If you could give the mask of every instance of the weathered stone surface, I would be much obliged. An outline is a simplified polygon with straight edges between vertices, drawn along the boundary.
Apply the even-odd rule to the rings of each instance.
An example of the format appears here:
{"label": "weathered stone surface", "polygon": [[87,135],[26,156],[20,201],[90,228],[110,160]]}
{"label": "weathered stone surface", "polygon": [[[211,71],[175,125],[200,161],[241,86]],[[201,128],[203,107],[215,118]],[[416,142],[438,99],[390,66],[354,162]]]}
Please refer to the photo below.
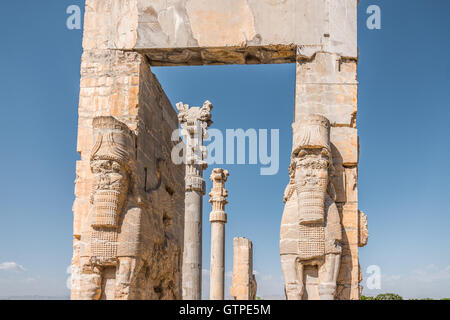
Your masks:
{"label": "weathered stone surface", "polygon": [[203,48],[159,49],[140,49],[139,51],[146,55],[152,66],[172,66],[195,65],[215,65],[238,64],[264,64],[291,63],[295,63],[295,51],[296,47],[291,45],[272,45],[269,46],[235,47],[213,48]]}
{"label": "weathered stone surface", "polygon": [[350,167],[343,167],[341,163],[334,164],[334,172],[332,180],[336,195],[336,202],[341,203],[357,203],[358,199],[358,188],[357,184],[358,180],[358,170],[356,166]]}
{"label": "weathered stone surface", "polygon": [[345,168],[345,187],[346,195],[345,202],[348,203],[353,203],[358,202],[358,171],[357,167],[349,167]]}
{"label": "weathered stone surface", "polygon": [[156,1],[138,0],[139,16],[137,41],[134,48],[157,48],[209,47],[248,46],[256,45],[263,46],[277,44],[289,45],[294,44],[306,46],[318,46],[330,52],[336,52],[343,56],[357,57],[356,42],[356,0],[340,0],[331,2],[324,0],[287,0],[283,1],[263,0],[182,0],[167,2],[162,0]]}
{"label": "weathered stone surface", "polygon": [[[357,57],[356,39],[357,0],[286,0],[282,1],[272,0],[125,0],[111,2],[107,0],[86,0],[86,23],[83,45],[85,49],[106,49],[143,50],[151,60],[159,61],[159,64],[174,64],[174,60],[158,59],[161,53],[160,49],[165,49],[170,56],[173,49],[193,49],[184,51],[196,59],[185,59],[178,64],[199,64],[198,57],[208,55],[200,64],[207,64],[219,61],[223,63],[244,63],[254,61],[236,53],[240,51],[250,52],[246,48],[258,47],[263,48],[277,46],[300,46],[298,54],[304,57],[311,57],[315,52],[322,51],[336,53],[343,57]],[[278,63],[283,61],[275,51],[273,57],[262,63]],[[295,61],[296,51],[289,50],[291,62]],[[199,49],[200,54],[192,54]]]}
{"label": "weathered stone surface", "polygon": [[202,247],[202,198],[205,192],[205,183],[203,179],[203,170],[207,168],[206,159],[206,149],[203,145],[203,141],[207,134],[207,128],[212,124],[211,117],[212,104],[207,100],[202,107],[195,107],[189,108],[189,106],[180,102],[176,105],[179,112],[178,119],[182,129],[182,134],[185,139],[186,146],[184,154],[184,162],[186,166],[185,189],[185,215],[184,238],[183,267],[183,274],[182,278],[183,286],[183,300],[201,300]]}
{"label": "weathered stone surface", "polygon": [[253,247],[252,242],[248,239],[240,237],[241,238],[234,238],[233,241],[234,252],[233,259],[233,269],[232,284],[230,291],[231,296],[236,300],[256,300],[257,285],[255,276],[253,273]]}
{"label": "weathered stone surface", "polygon": [[341,217],[342,223],[344,230],[357,230],[359,226],[358,208],[358,204],[355,202],[351,203],[347,203],[343,202],[345,203],[340,203],[338,207]]}
{"label": "weathered stone surface", "polygon": [[341,300],[354,299],[359,299],[360,291],[360,287],[359,283],[362,279],[360,269],[358,255],[358,250],[360,235],[360,216],[357,202],[343,202],[338,205],[343,227],[343,245],[341,266],[338,278],[337,295],[337,299]]}
{"label": "weathered stone surface", "polygon": [[369,235],[368,228],[368,224],[367,217],[365,213],[361,211],[358,211],[359,215],[359,241],[358,243],[359,247],[363,247],[366,245],[367,245]]}
{"label": "weathered stone surface", "polygon": [[224,300],[224,287],[225,265],[225,225],[227,221],[227,216],[225,212],[225,206],[227,203],[228,192],[225,188],[225,183],[228,179],[229,173],[228,171],[220,168],[215,168],[212,172],[210,178],[213,183],[212,191],[209,193],[210,199],[209,201],[212,205],[212,210],[210,214],[211,230],[211,245],[210,268],[210,300]]}
{"label": "weathered stone surface", "polygon": [[298,57],[297,74],[297,81],[301,84],[305,85],[310,84],[327,84],[332,85],[336,84],[351,85],[357,85],[358,83],[356,77],[357,68],[356,59],[346,58],[338,54],[322,51],[318,51],[310,59]]}
{"label": "weathered stone surface", "polygon": [[338,203],[344,203],[346,200],[346,183],[345,168],[340,164],[338,163],[333,165],[333,173],[331,177],[330,178],[332,182],[334,188],[335,196],[335,201]]}
{"label": "weathered stone surface", "polygon": [[296,96],[298,102],[296,112],[296,121],[306,114],[310,114],[316,112],[330,117],[333,125],[343,125],[353,127],[355,126],[356,112],[357,85],[327,84],[298,84],[296,91]]}
{"label": "weathered stone surface", "polygon": [[333,162],[336,164],[340,164],[346,167],[352,167],[358,165],[359,155],[359,144],[357,130],[358,129],[346,127],[331,127],[331,135],[333,158]]}
{"label": "weathered stone surface", "polygon": [[318,113],[328,118],[333,126],[341,126],[356,127],[357,99],[356,60],[345,58],[339,55],[327,52],[318,52],[310,59],[301,59],[297,65],[296,95],[295,120],[299,121],[306,115],[314,113]]}

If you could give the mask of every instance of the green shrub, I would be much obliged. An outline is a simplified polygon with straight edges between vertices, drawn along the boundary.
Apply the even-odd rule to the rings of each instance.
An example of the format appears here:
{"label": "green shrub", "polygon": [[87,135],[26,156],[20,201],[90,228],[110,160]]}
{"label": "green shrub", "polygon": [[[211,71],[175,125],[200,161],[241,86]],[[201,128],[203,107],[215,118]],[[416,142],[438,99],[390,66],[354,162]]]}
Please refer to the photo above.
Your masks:
{"label": "green shrub", "polygon": [[380,294],[375,297],[375,300],[403,300],[403,299],[400,295],[392,293],[386,293],[384,294]]}

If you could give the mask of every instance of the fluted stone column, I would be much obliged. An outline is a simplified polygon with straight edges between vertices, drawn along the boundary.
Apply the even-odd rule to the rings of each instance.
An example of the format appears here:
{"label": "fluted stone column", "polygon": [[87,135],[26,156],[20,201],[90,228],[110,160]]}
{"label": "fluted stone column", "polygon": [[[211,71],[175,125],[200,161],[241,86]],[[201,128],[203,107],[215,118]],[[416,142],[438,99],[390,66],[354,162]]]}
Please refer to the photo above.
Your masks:
{"label": "fluted stone column", "polygon": [[190,107],[180,102],[176,105],[179,112],[178,119],[180,123],[186,146],[185,151],[186,170],[185,185],[185,218],[184,241],[182,280],[182,292],[184,300],[201,300],[202,246],[202,198],[205,193],[205,183],[203,179],[203,171],[208,167],[205,161],[207,156],[206,149],[203,145],[203,139],[207,137],[207,128],[212,124],[211,117],[212,104],[207,100],[202,107]]}
{"label": "fluted stone column", "polygon": [[213,171],[210,177],[213,183],[213,187],[209,195],[210,199],[209,201],[212,205],[212,212],[210,213],[211,231],[211,250],[210,273],[210,300],[224,300],[224,273],[225,251],[225,225],[227,221],[227,216],[224,209],[227,202],[226,198],[228,194],[224,186],[229,174],[227,170],[216,168]]}

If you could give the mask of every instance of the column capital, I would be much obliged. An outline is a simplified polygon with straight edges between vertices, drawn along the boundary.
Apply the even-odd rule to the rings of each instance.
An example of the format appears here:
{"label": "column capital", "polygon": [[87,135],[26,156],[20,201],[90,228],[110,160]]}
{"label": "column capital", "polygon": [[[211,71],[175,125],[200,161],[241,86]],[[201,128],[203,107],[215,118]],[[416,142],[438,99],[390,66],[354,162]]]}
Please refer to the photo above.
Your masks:
{"label": "column capital", "polygon": [[228,193],[225,187],[225,183],[229,175],[229,171],[219,168],[214,168],[210,176],[210,180],[214,183],[211,192],[209,193],[210,199],[209,201],[212,205],[212,211],[210,215],[210,222],[222,222],[226,223],[227,220],[225,210],[225,205],[228,203],[226,199],[228,197]]}
{"label": "column capital", "polygon": [[183,104],[182,102],[177,103],[176,107],[179,112],[178,116],[178,120],[181,126],[183,134],[185,137],[189,135],[190,137],[198,136],[201,141],[205,138],[207,138],[207,128],[214,122],[210,119],[212,118],[211,111],[214,108],[210,101],[205,101],[202,107],[191,107],[187,104]]}
{"label": "column capital", "polygon": [[211,223],[215,222],[219,222],[226,223],[227,221],[227,214],[224,212],[223,212],[214,211],[210,213],[210,218],[209,218]]}
{"label": "column capital", "polygon": [[185,191],[199,191],[205,194],[206,187],[204,179],[200,176],[187,176],[185,179]]}

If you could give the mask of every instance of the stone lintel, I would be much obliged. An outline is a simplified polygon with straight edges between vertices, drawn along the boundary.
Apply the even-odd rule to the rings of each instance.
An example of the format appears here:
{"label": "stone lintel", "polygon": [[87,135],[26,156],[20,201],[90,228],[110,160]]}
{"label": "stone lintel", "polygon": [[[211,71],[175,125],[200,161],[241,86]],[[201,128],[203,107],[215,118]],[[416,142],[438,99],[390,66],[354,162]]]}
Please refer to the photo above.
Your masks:
{"label": "stone lintel", "polygon": [[[279,54],[281,50],[268,59],[266,50],[271,51],[271,47],[282,46],[289,47],[300,46],[300,54],[305,57],[310,57],[317,51],[332,52],[344,57],[357,58],[357,0],[286,0],[282,1],[266,0],[174,0],[136,0],[120,1],[100,0],[86,0],[84,42],[83,49],[157,50],[175,55],[189,47],[189,52],[199,52],[199,48],[208,49],[199,54],[193,54],[191,59],[159,59],[152,52],[150,60],[156,63],[196,64],[277,63],[286,63],[286,53]],[[253,49],[245,50],[250,55],[241,55],[235,48],[265,48],[257,55]],[[289,59],[295,58],[295,53],[288,53]]]}

